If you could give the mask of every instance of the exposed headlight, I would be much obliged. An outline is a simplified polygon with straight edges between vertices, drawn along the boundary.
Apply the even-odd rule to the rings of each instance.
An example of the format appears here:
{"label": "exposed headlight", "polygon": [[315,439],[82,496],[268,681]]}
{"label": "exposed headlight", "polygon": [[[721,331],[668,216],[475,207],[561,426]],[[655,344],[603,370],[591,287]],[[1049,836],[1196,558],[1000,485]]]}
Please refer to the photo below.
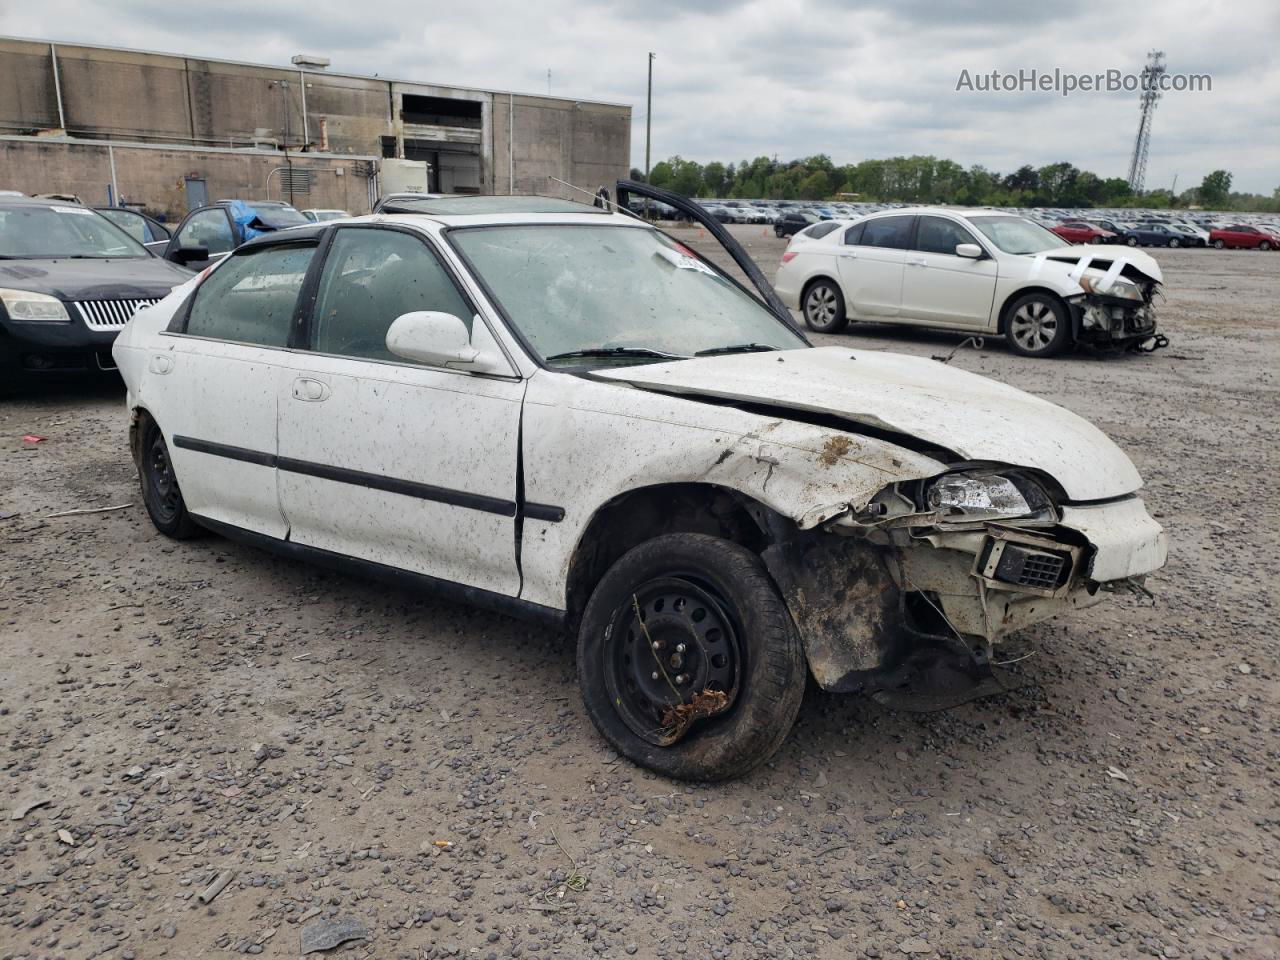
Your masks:
{"label": "exposed headlight", "polygon": [[0,288],[0,299],[9,317],[14,320],[25,321],[42,321],[67,322],[71,319],[62,301],[53,296],[32,292],[4,288]]}
{"label": "exposed headlight", "polygon": [[1079,285],[1088,293],[1111,297],[1141,301],[1143,297],[1141,289],[1136,283],[1121,277],[1117,277],[1108,285],[1102,286],[1102,277],[1091,277],[1083,274],[1078,281]]}
{"label": "exposed headlight", "polygon": [[1049,499],[1037,486],[1026,480],[1018,482],[1006,476],[982,473],[954,473],[942,476],[927,487],[925,497],[928,508],[946,518],[961,522],[1005,518],[1022,518],[1039,515],[1050,507]]}

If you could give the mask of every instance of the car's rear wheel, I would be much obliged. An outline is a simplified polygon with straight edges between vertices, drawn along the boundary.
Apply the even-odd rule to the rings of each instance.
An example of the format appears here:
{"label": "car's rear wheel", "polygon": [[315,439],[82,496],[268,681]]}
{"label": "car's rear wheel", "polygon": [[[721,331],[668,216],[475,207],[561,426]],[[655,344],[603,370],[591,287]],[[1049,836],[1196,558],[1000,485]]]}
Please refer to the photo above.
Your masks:
{"label": "car's rear wheel", "polygon": [[784,741],[801,706],[807,675],[801,644],[789,612],[758,556],[734,542],[702,534],[667,534],[638,545],[622,556],[601,579],[584,612],[578,640],[578,678],[586,709],[600,733],[621,755],[665,775],[679,779],[718,780],[741,775],[768,759]]}
{"label": "car's rear wheel", "polygon": [[1102,241],[1102,237],[1098,236],[1092,236],[1089,242],[1091,244],[1100,244]]}
{"label": "car's rear wheel", "polygon": [[814,280],[806,289],[802,301],[802,310],[807,326],[816,332],[825,333],[838,333],[846,327],[848,322],[843,295],[836,283],[827,279]]}
{"label": "car's rear wheel", "polygon": [[190,518],[178,484],[171,458],[161,430],[154,420],[148,419],[143,430],[140,452],[139,475],[144,505],[156,529],[164,535],[180,540],[192,538],[201,532],[201,528]]}
{"label": "car's rear wheel", "polygon": [[1006,332],[1011,348],[1021,355],[1031,357],[1049,357],[1061,352],[1070,338],[1069,318],[1065,307],[1061,302],[1047,294],[1031,293],[1016,300],[1009,308]]}
{"label": "car's rear wheel", "polygon": [[1225,248],[1225,242],[1221,239],[1217,239],[1213,241],[1213,245],[1216,249],[1221,250]]}

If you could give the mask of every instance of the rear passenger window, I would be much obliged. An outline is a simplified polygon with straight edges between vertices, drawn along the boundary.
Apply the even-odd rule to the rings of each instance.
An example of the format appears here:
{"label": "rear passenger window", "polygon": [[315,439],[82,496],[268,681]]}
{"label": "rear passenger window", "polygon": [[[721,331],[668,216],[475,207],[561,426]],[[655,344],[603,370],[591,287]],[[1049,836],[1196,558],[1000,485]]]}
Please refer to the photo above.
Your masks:
{"label": "rear passenger window", "polygon": [[197,289],[186,323],[185,332],[194,335],[273,347],[285,347],[288,342],[291,322],[307,270],[316,249],[314,245],[269,246],[247,254],[230,256]]}
{"label": "rear passenger window", "polygon": [[865,246],[901,249],[908,249],[913,216],[893,216],[865,221],[861,244]]}
{"label": "rear passenger window", "polygon": [[840,226],[838,222],[828,221],[814,225],[801,232],[813,239],[819,239],[826,236],[836,230]]}
{"label": "rear passenger window", "polygon": [[386,333],[393,321],[403,314],[418,311],[439,311],[460,317],[470,331],[474,313],[439,259],[423,240],[401,231],[371,228],[339,228],[328,253],[313,314],[313,348],[320,353],[407,363],[386,349]]}
{"label": "rear passenger window", "polygon": [[955,249],[957,245],[976,243],[975,239],[962,227],[953,221],[944,218],[932,216],[922,216],[919,220],[915,249],[923,252],[956,255]]}

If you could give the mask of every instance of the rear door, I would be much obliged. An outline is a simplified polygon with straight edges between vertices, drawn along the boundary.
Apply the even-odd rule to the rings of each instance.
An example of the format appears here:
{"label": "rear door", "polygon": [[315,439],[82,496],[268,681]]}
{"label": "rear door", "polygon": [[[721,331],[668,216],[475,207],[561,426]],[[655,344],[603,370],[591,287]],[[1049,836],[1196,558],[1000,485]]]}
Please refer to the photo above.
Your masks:
{"label": "rear door", "polygon": [[864,220],[857,244],[843,243],[838,252],[838,271],[847,309],[855,316],[861,318],[897,317],[900,313],[906,252],[911,242],[915,217],[908,215],[898,215]]}
{"label": "rear door", "polygon": [[924,215],[918,218],[912,249],[906,256],[902,288],[901,316],[928,323],[980,328],[986,327],[990,320],[998,269],[996,260],[988,256],[976,259],[958,256],[954,251],[958,244],[974,244],[985,251],[985,246],[961,223],[944,217]]}
{"label": "rear door", "polygon": [[276,490],[277,382],[280,368],[288,362],[290,340],[304,278],[316,252],[314,238],[304,242],[255,247],[221,265],[196,290],[189,304],[178,314],[149,357],[141,400],[154,416],[164,434],[187,507],[195,515],[283,540],[287,531]]}
{"label": "rear door", "polygon": [[425,310],[450,312],[472,325],[484,322],[440,250],[418,230],[380,225],[336,227],[325,252],[309,318],[308,352],[295,354],[278,379],[280,495],[292,542],[511,596],[520,592],[516,547],[516,478],[523,382],[518,376],[481,375],[411,362],[388,352],[385,335],[393,320],[407,312]]}

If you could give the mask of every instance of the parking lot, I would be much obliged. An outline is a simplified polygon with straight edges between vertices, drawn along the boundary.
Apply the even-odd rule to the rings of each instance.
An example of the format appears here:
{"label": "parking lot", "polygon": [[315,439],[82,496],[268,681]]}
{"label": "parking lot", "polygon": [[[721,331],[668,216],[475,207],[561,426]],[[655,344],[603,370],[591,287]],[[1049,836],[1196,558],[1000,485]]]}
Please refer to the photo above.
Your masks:
{"label": "parking lot", "polygon": [[[1146,501],[1172,538],[1170,564],[1150,579],[1151,600],[1123,599],[1029,629],[1004,649],[1024,688],[938,714],[895,713],[859,696],[810,693],[793,734],[773,761],[742,780],[710,786],[673,783],[618,759],[595,734],[578,700],[571,639],[497,615],[298,565],[213,537],[178,544],[156,534],[139,501],[119,386],[52,389],[0,404],[0,627],[7,663],[0,675],[4,829],[0,843],[0,957],[299,956],[301,924],[317,917],[359,922],[368,936],[335,952],[364,957],[1171,957],[1269,958],[1280,951],[1277,759],[1277,480],[1280,260],[1274,252],[1157,251],[1166,278],[1159,319],[1172,344],[1156,354],[1022,359],[993,339],[976,351],[960,335],[876,326],[814,341],[938,357],[1061,404],[1099,425],[1129,453],[1146,479]],[[731,227],[770,276],[786,244],[763,226]],[[710,239],[685,226],[672,235],[710,252]]]}

